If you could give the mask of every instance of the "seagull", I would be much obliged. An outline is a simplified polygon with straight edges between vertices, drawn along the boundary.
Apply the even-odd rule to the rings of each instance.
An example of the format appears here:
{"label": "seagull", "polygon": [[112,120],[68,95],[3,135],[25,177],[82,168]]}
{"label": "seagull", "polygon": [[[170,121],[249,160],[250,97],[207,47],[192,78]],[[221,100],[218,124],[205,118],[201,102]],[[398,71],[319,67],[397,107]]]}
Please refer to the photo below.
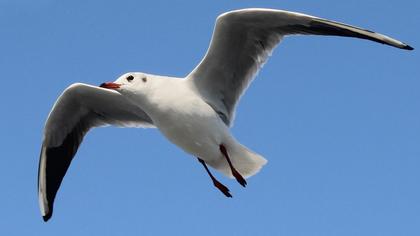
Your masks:
{"label": "seagull", "polygon": [[66,88],[55,103],[47,119],[44,130],[38,172],[38,194],[40,209],[45,222],[52,217],[54,200],[63,179],[85,135],[91,128],[104,126],[156,128],[169,140],[187,153],[197,158],[209,176],[214,186],[227,197],[232,197],[229,189],[214,177],[208,166],[231,178],[235,178],[244,188],[247,184],[246,179],[259,171],[268,162],[262,156],[250,150],[235,139],[230,131],[235,114],[235,109],[240,98],[275,48],[286,35],[325,35],[351,37],[365,39],[407,50],[414,50],[409,45],[384,35],[349,25],[300,13],[280,10],[252,8],[227,12],[217,17],[213,35],[207,53],[195,69],[184,78],[178,78],[135,72],[125,73],[115,81],[104,83],[99,86],[76,83]]}

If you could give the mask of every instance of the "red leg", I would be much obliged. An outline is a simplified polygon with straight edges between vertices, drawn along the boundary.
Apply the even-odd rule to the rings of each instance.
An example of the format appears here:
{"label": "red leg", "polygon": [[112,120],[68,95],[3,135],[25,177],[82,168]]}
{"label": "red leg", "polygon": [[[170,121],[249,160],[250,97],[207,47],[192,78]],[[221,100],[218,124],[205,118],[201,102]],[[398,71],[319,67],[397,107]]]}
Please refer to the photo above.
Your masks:
{"label": "red leg", "polygon": [[230,159],[227,151],[224,145],[222,144],[220,145],[219,146],[220,150],[225,157],[229,165],[232,172],[232,174],[239,183],[244,187],[248,184],[247,183],[245,179],[242,176],[233,166]]}
{"label": "red leg", "polygon": [[218,181],[211,173],[208,168],[206,164],[202,159],[198,158],[197,158],[199,161],[204,167],[206,171],[212,180],[215,187],[219,189],[226,197],[228,197],[232,198],[232,196],[229,192],[229,189]]}

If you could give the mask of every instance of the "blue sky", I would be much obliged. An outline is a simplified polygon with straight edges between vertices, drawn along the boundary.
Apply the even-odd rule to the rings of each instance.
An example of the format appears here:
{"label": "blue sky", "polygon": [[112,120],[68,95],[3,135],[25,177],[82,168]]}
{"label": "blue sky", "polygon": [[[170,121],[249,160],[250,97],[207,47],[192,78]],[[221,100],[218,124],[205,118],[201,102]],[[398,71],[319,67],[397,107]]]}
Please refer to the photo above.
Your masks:
{"label": "blue sky", "polygon": [[217,15],[229,10],[250,7],[264,7],[298,11],[363,27],[392,36],[418,48],[420,43],[418,30],[420,2],[406,0],[372,1],[261,1],[104,1],[0,0],[0,39],[1,115],[0,206],[2,213],[0,231],[2,235],[321,235],[420,235],[420,171],[420,75],[418,50],[409,52],[362,40],[331,37],[290,37],[283,41],[242,99],[232,132],[244,144],[270,161],[260,173],[249,179],[245,190],[234,181],[217,174],[219,180],[228,186],[234,195],[233,199],[227,199],[213,187],[202,166],[193,158],[169,142],[156,130],[107,128],[95,129],[87,135],[65,179],[56,199],[54,217],[46,224],[39,214],[36,185],[38,160],[44,122],[55,100],[66,87],[75,82],[95,84],[113,80],[129,70],[183,77],[195,67],[206,51]]}

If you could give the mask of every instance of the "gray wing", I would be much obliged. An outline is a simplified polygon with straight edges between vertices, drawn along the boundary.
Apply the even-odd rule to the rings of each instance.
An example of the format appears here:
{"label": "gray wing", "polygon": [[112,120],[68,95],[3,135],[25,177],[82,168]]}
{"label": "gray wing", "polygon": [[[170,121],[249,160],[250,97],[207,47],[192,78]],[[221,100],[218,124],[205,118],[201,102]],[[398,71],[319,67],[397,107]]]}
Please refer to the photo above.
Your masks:
{"label": "gray wing", "polygon": [[267,9],[243,9],[222,14],[217,19],[210,46],[205,56],[199,64],[187,77],[201,95],[219,114],[226,124],[230,125],[234,118],[234,110],[239,99],[259,70],[268,58],[275,47],[285,35],[298,34],[327,35],[353,37],[370,40],[403,49],[412,50],[413,48],[401,42],[384,35],[352,26],[307,15],[293,12]]}
{"label": "gray wing", "polygon": [[85,84],[73,84],[65,90],[55,103],[48,117],[44,130],[44,136],[41,150],[38,174],[38,189],[39,205],[45,222],[52,216],[54,199],[66,172],[84,136],[91,128],[101,126],[110,125],[114,125],[122,127],[154,127],[150,118],[143,110],[127,101],[122,95],[115,91]]}

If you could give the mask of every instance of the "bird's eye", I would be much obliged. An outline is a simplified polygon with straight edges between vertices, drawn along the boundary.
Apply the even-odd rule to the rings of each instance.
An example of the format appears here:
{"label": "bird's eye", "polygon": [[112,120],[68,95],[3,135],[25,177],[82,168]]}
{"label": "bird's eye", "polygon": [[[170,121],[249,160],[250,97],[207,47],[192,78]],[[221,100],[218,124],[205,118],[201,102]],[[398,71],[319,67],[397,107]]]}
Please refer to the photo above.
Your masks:
{"label": "bird's eye", "polygon": [[143,82],[147,82],[147,77],[143,77],[142,80]]}
{"label": "bird's eye", "polygon": [[129,82],[131,82],[134,78],[134,76],[130,75],[125,79]]}

